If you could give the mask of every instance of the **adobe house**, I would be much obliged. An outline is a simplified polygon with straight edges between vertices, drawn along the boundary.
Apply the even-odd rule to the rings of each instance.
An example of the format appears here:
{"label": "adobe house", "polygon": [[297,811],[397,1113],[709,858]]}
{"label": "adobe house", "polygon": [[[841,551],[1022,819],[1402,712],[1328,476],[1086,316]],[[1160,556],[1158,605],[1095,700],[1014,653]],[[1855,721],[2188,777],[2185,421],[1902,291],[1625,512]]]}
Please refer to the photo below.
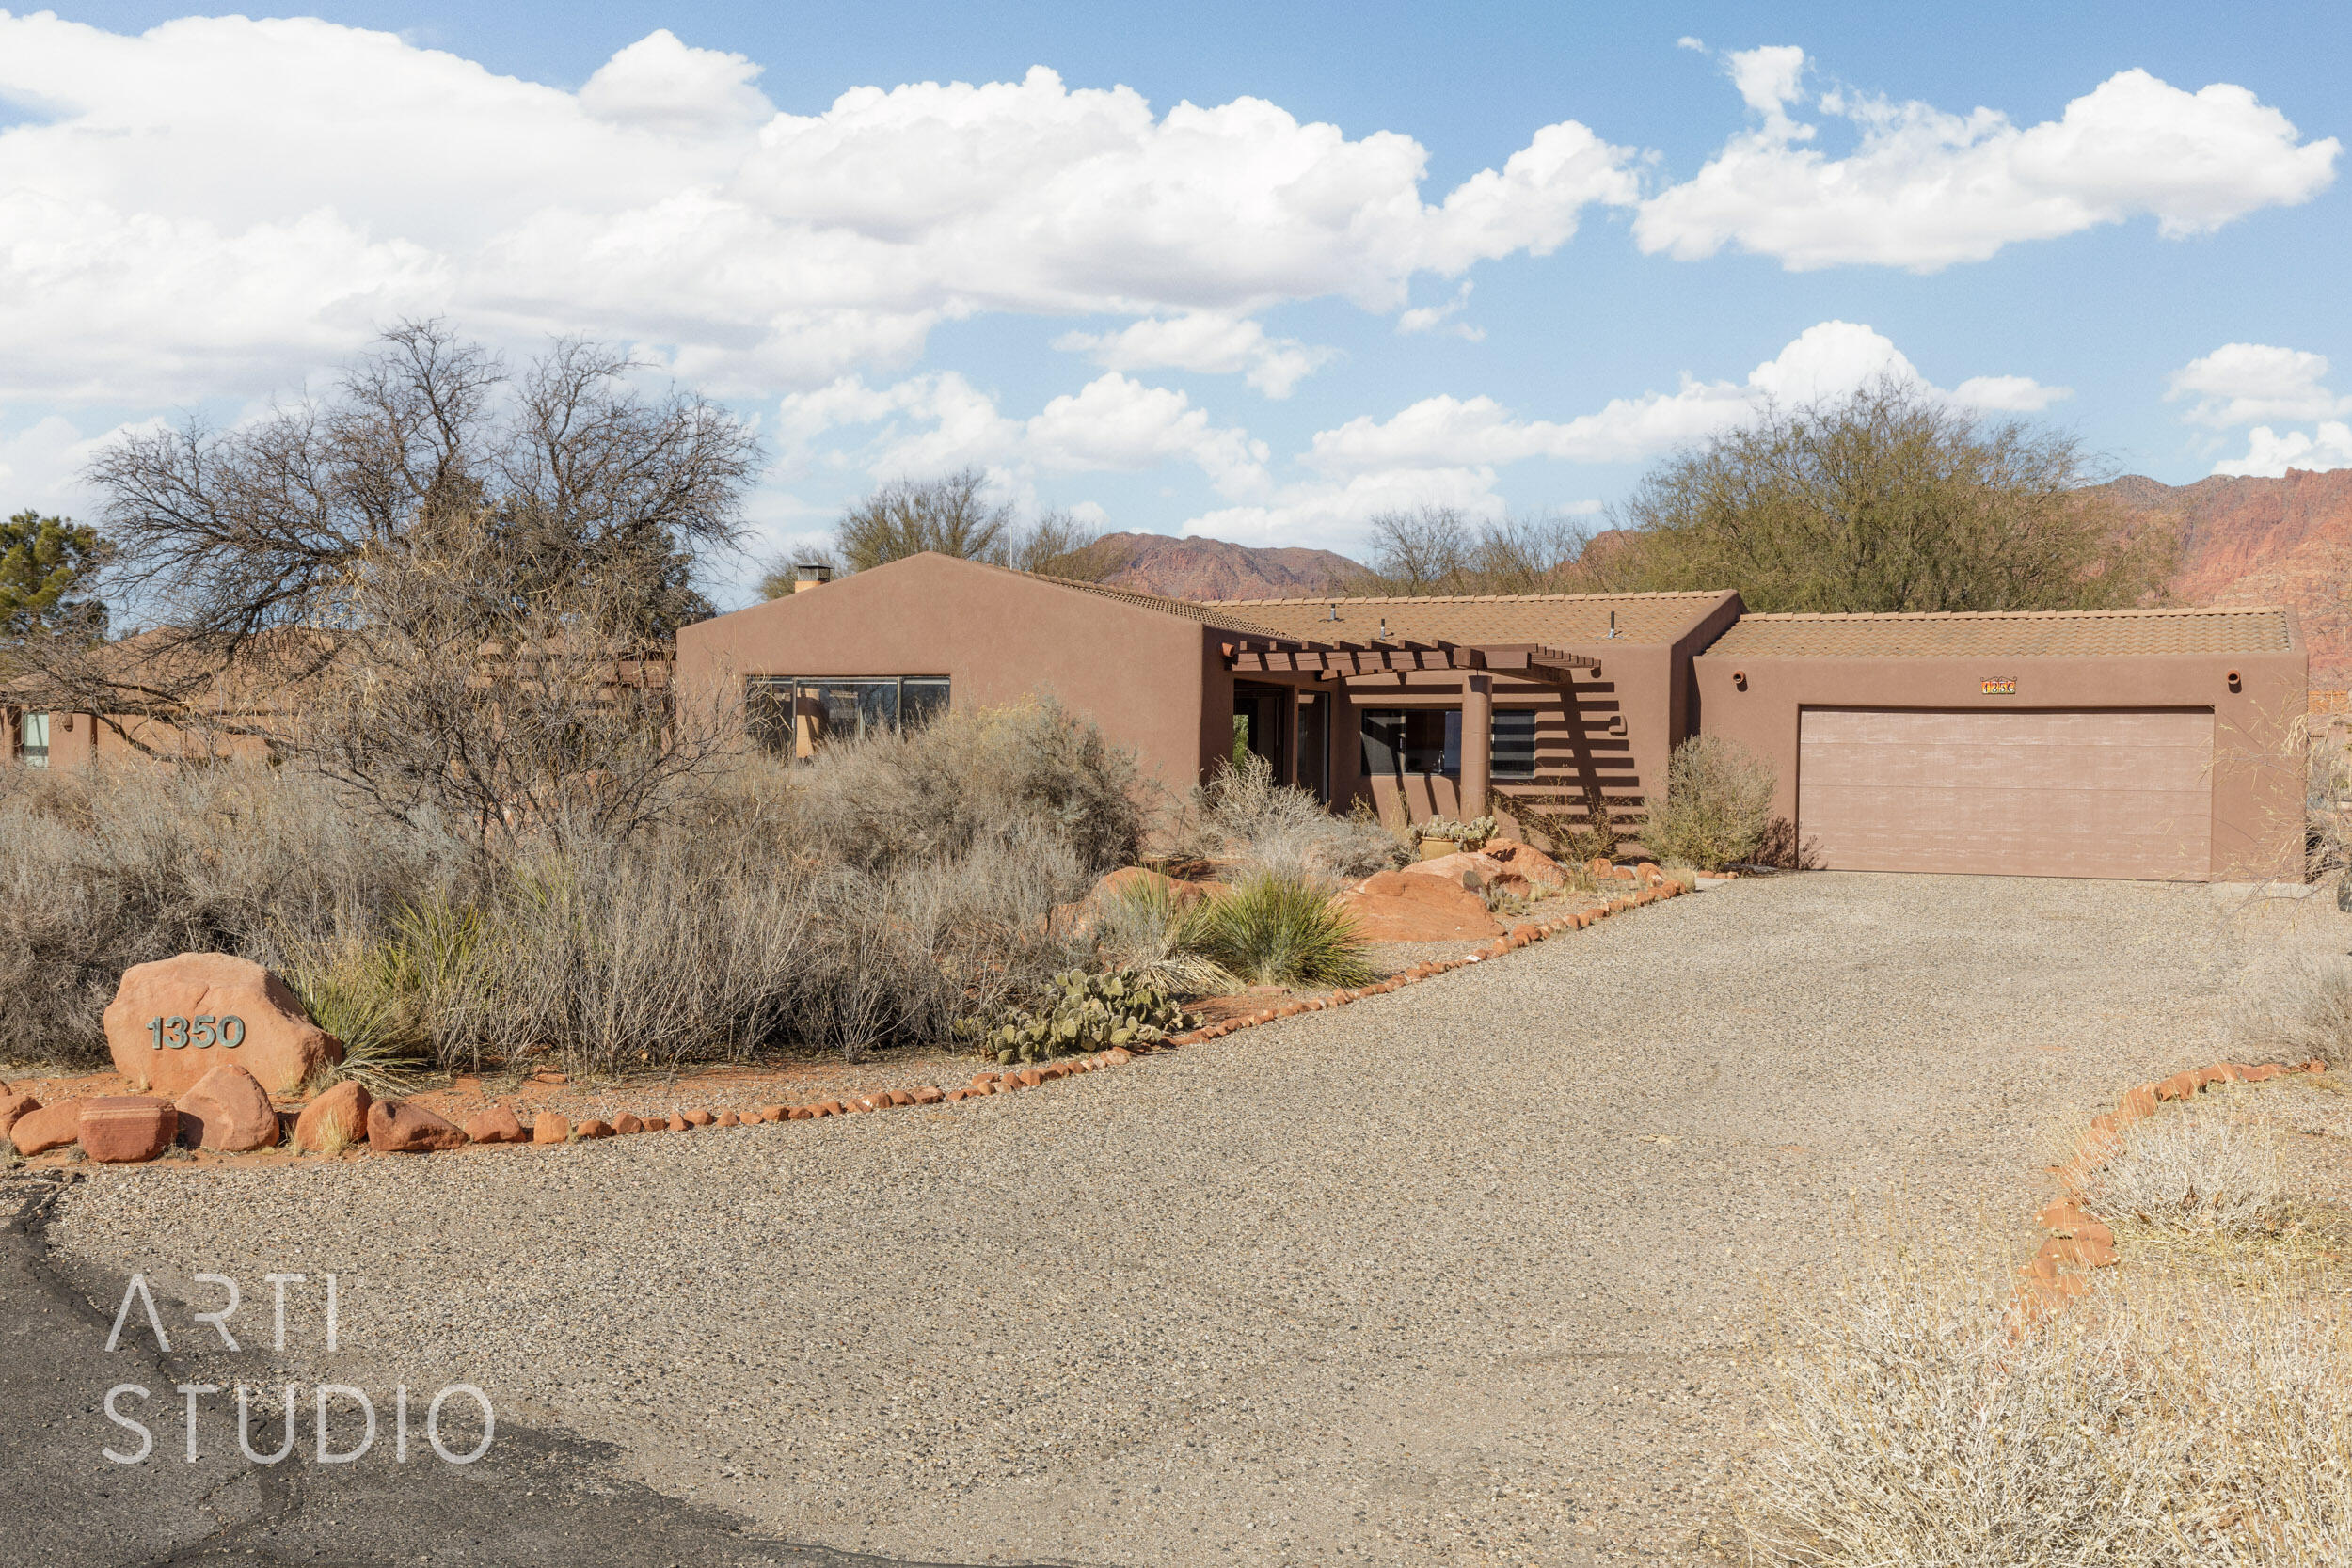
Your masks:
{"label": "adobe house", "polygon": [[1174,793],[1189,788],[1241,742],[1268,760],[1279,778],[1342,810],[1362,800],[1395,823],[1509,813],[1512,798],[1563,789],[1581,806],[1589,784],[1619,816],[1634,816],[1693,722],[1690,659],[1739,615],[1732,593],[1190,602],[923,554],[829,583],[809,568],[793,594],[682,629],[676,676],[682,702],[738,703],[772,749],[803,755],[823,737],[911,721],[938,704],[995,705],[1040,690],[1093,718],[1117,743],[1136,750],[1146,779]]}

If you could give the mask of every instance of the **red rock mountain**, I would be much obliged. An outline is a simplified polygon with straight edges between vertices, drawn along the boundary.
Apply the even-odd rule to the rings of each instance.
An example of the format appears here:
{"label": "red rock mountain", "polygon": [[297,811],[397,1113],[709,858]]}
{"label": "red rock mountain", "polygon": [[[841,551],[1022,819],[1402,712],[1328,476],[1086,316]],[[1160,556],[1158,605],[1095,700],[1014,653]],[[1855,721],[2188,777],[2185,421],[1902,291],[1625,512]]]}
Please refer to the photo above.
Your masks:
{"label": "red rock mountain", "polygon": [[1251,547],[1203,537],[1180,538],[1141,532],[1123,532],[1104,536],[1098,546],[1119,562],[1100,581],[1175,598],[1200,600],[1275,597],[1306,597],[1334,592],[1364,571],[1358,562],[1331,551],[1300,547]]}
{"label": "red rock mountain", "polygon": [[2141,476],[2121,478],[2105,488],[2132,512],[2171,522],[2182,530],[2182,557],[2170,589],[2181,601],[2196,605],[2279,603],[2294,609],[2310,648],[2312,686],[2341,689],[2352,682],[2352,469],[2319,472],[2290,470],[2283,478],[2214,477],[2174,487]]}

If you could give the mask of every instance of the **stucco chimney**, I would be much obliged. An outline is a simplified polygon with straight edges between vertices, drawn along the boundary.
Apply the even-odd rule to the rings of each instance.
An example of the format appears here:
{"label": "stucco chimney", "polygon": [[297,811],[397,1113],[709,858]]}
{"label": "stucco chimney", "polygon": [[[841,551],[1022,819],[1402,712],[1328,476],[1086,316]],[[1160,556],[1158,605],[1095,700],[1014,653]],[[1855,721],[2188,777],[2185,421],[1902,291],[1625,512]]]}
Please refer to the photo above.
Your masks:
{"label": "stucco chimney", "polygon": [[794,589],[795,594],[831,582],[834,568],[829,564],[818,562],[796,564]]}

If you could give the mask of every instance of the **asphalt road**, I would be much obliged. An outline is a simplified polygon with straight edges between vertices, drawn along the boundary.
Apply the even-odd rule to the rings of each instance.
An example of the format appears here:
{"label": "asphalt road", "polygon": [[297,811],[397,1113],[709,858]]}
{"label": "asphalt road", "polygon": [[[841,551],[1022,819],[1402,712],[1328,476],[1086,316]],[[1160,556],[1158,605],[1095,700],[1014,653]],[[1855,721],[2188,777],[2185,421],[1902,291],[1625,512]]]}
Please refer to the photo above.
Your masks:
{"label": "asphalt road", "polygon": [[[208,1409],[199,1424],[198,1459],[187,1461],[181,1384],[264,1384],[268,1370],[256,1360],[210,1354],[160,1354],[139,1307],[110,1354],[112,1317],[54,1269],[43,1234],[60,1183],[15,1179],[0,1192],[0,1561],[33,1568],[241,1568],[279,1563],[366,1568],[440,1562],[529,1565],[669,1564],[681,1568],[902,1568],[900,1560],[764,1539],[721,1511],[678,1502],[617,1477],[599,1446],[501,1421],[482,1460],[463,1466],[417,1458],[410,1464],[317,1465],[314,1427],[299,1421],[288,1460],[257,1465],[239,1453],[233,1422]],[[104,1416],[107,1391],[125,1383],[149,1388],[150,1456],[129,1466],[103,1456],[136,1452],[140,1437]],[[260,1452],[274,1452],[283,1434],[274,1421],[257,1424],[249,1438]],[[330,1451],[346,1449],[358,1435],[330,1421]],[[445,1447],[469,1453],[479,1433],[450,1432]],[[143,1405],[126,1395],[115,1408],[135,1419]],[[159,1311],[167,1338],[184,1321]]]}
{"label": "asphalt road", "polygon": [[[2265,953],[2352,925],[2331,910],[2229,904],[2207,890],[2110,883],[1821,875],[1760,880],[1671,902],[1397,993],[1009,1097],[869,1117],[526,1149],[230,1172],[167,1166],[101,1170],[53,1200],[43,1251],[12,1236],[1,1289],[8,1398],[41,1407],[38,1421],[0,1420],[0,1509],[47,1533],[40,1562],[204,1561],[258,1547],[285,1560],[634,1563],[834,1560],[752,1536],[914,1560],[1111,1564],[1562,1564],[1704,1559],[1729,1533],[1716,1469],[1755,1417],[1754,1346],[1781,1303],[1832,1287],[1857,1220],[1892,1198],[1943,1241],[2022,1242],[2053,1148],[2120,1086],[2221,1054]],[[175,1340],[207,1382],[480,1383],[497,1399],[500,1442],[482,1468],[150,1464],[124,1474],[103,1464],[104,1323],[132,1269],[152,1276],[168,1320],[183,1324],[202,1270],[243,1280],[248,1314],[269,1271],[339,1272],[346,1342],[329,1357],[309,1338],[243,1362]]]}

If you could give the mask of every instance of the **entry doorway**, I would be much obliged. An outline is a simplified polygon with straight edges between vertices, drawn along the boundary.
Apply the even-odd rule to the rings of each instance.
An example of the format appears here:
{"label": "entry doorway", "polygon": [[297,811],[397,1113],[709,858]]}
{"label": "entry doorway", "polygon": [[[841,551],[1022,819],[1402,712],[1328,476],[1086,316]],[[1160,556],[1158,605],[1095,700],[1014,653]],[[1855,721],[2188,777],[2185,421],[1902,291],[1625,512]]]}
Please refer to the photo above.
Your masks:
{"label": "entry doorway", "polygon": [[1330,718],[1332,700],[1329,693],[1303,691],[1296,693],[1295,755],[1295,785],[1325,805],[1330,802]]}
{"label": "entry doorway", "polygon": [[1236,762],[1244,751],[1265,759],[1277,783],[1291,783],[1290,688],[1262,683],[1235,682],[1234,692],[1233,736]]}

